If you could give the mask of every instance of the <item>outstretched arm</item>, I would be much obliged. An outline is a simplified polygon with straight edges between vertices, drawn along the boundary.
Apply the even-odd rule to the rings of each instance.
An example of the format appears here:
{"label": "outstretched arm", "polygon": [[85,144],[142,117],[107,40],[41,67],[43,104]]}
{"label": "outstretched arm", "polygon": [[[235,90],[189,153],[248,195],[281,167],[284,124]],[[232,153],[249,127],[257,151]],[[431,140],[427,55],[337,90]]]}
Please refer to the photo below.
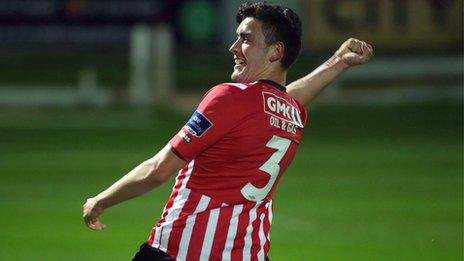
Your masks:
{"label": "outstretched arm", "polygon": [[87,200],[83,207],[83,217],[86,225],[91,229],[96,230],[101,230],[107,226],[96,219],[108,208],[121,202],[141,195],[157,187],[169,179],[173,174],[184,166],[187,163],[171,151],[171,145],[168,144],[156,155],[152,158],[145,161],[131,171],[107,189],[96,196]]}
{"label": "outstretched arm", "polygon": [[373,50],[372,46],[362,41],[352,38],[351,38],[344,42],[333,56],[309,74],[287,85],[287,92],[293,97],[303,104],[308,104],[327,86],[336,79],[339,75],[350,67],[368,62],[373,54]]}

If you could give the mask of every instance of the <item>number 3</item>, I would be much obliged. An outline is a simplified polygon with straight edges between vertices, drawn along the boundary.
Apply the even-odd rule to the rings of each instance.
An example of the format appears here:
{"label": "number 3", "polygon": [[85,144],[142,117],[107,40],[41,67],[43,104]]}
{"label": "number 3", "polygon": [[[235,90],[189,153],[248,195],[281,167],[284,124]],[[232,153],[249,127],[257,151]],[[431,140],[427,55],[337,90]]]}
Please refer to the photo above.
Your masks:
{"label": "number 3", "polygon": [[271,156],[259,169],[265,172],[270,175],[269,182],[262,188],[258,188],[251,184],[250,182],[245,185],[241,190],[242,195],[248,200],[257,202],[263,200],[269,192],[273,186],[279,173],[280,169],[280,162],[287,151],[291,143],[289,139],[284,138],[274,135],[268,142],[265,147],[276,149],[278,150],[271,155]]}

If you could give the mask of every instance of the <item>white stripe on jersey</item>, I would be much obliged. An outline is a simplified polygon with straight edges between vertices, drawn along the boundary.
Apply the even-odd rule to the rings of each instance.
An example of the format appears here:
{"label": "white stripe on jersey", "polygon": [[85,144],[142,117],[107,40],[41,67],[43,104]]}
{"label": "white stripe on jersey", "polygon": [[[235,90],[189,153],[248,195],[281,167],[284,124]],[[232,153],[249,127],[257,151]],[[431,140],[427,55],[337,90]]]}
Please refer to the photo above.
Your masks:
{"label": "white stripe on jersey", "polygon": [[[181,211],[187,200],[191,190],[186,188],[186,185],[192,172],[194,164],[194,159],[188,164],[188,168],[185,174],[185,176],[179,189],[178,190],[179,192],[175,199],[173,204],[168,211],[168,212],[162,225],[156,228],[155,239],[152,246],[156,248],[160,248],[165,252],[168,248],[168,244],[170,235],[172,230],[172,226],[174,222],[178,217]],[[174,185],[174,188],[177,184],[177,181]]]}
{"label": "white stripe on jersey", "polygon": [[183,230],[179,246],[178,254],[176,260],[184,260],[186,259],[190,241],[197,214],[206,210],[210,201],[210,198],[206,196],[202,195],[194,213],[188,217],[186,221],[186,225]]}
{"label": "white stripe on jersey", "polygon": [[244,89],[248,88],[248,86],[244,84],[238,83],[225,83],[228,85],[236,87],[242,90],[246,90]]}
{"label": "white stripe on jersey", "polygon": [[202,247],[200,258],[200,260],[209,260],[210,255],[216,229],[218,221],[219,214],[220,208],[216,208],[212,210],[211,211],[209,217],[207,226],[206,231],[204,237],[204,241]]}
{"label": "white stripe on jersey", "polygon": [[[260,245],[260,250],[257,255],[258,260],[263,260],[265,259],[264,252],[264,246],[266,242],[266,237],[264,233],[264,221],[265,215],[263,212],[260,216],[260,221],[259,232],[258,237],[259,235]],[[266,205],[266,209],[268,208],[270,203],[267,203]]]}
{"label": "white stripe on jersey", "polygon": [[255,221],[257,213],[257,209],[262,203],[263,202],[258,202],[250,211],[249,219],[249,223],[246,229],[246,234],[244,239],[243,256],[243,261],[247,260],[251,260],[251,248],[253,239],[252,238],[253,227],[252,224]]}
{"label": "white stripe on jersey", "polygon": [[[270,200],[268,204],[269,204],[268,208],[267,208],[268,210],[268,214],[269,224],[271,227],[272,223],[273,213],[272,207],[273,209],[273,200]],[[270,228],[267,235],[267,238],[269,242],[270,240]]]}
{"label": "white stripe on jersey", "polygon": [[242,213],[243,207],[242,203],[241,205],[235,205],[233,209],[233,211],[228,230],[225,245],[223,252],[222,259],[224,261],[230,261],[231,259],[231,251],[233,248],[234,241],[236,234],[238,226],[239,216]]}

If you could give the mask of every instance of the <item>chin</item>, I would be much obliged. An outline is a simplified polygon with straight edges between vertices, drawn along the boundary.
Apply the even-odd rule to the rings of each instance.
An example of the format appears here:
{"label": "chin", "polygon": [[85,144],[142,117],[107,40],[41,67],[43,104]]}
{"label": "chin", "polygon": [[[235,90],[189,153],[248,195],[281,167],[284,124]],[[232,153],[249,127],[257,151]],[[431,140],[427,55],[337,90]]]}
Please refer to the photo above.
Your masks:
{"label": "chin", "polygon": [[238,75],[234,73],[231,74],[231,79],[233,82],[237,82],[238,83],[243,82],[243,79]]}
{"label": "chin", "polygon": [[234,72],[234,73],[231,74],[231,78],[233,82],[241,83],[250,82],[252,81],[247,77],[245,76]]}

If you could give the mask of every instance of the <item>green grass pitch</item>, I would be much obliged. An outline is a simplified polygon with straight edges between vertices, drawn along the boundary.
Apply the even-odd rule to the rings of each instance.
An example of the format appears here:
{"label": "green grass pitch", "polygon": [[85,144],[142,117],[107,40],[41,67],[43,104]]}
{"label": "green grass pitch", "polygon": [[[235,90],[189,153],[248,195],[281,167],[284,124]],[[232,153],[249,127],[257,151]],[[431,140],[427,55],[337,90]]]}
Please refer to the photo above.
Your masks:
{"label": "green grass pitch", "polygon": [[[296,158],[282,180],[275,197],[275,214],[271,233],[272,245],[270,255],[272,261],[289,260],[463,260],[463,193],[462,104],[435,103],[384,107],[336,107],[320,106],[310,111],[310,122]],[[83,204],[86,198],[99,192],[143,160],[151,156],[164,145],[188,117],[160,111],[120,110],[29,110],[0,109],[0,215],[1,229],[0,260],[129,260],[143,241],[147,239],[151,228],[159,216],[171,189],[172,181],[153,192],[108,210],[101,218],[109,227],[104,232],[92,232],[85,227],[81,218]]]}

